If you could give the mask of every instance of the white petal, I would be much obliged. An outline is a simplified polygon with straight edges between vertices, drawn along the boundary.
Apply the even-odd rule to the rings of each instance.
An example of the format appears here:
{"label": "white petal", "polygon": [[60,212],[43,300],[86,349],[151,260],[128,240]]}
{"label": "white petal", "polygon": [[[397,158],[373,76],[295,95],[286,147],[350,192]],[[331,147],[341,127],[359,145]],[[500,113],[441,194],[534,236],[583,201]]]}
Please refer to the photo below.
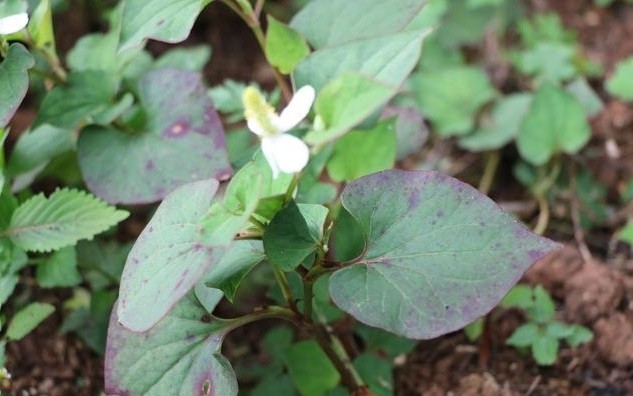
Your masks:
{"label": "white petal", "polygon": [[258,136],[263,136],[265,132],[263,127],[261,125],[257,119],[253,118],[247,118],[247,126],[249,130]]}
{"label": "white petal", "polygon": [[303,120],[308,114],[315,99],[315,91],[312,86],[306,85],[299,89],[293,96],[286,108],[281,112],[277,126],[280,131],[284,132],[290,130]]}
{"label": "white petal", "polygon": [[[257,118],[247,117],[247,126],[249,130],[255,134],[260,137],[272,134],[264,128]],[[279,116],[273,112],[272,114],[268,114],[269,121],[274,128],[277,124],[279,124]]]}
{"label": "white petal", "polygon": [[267,149],[272,155],[271,156],[276,168],[285,173],[296,173],[301,171],[307,164],[309,160],[309,150],[306,144],[300,139],[289,134],[284,134],[267,138],[262,141],[262,149],[264,145],[264,141],[266,141]]}
{"label": "white petal", "polygon": [[27,12],[11,15],[0,19],[0,35],[6,35],[14,33],[19,31],[23,29],[28,23],[29,18]]}
{"label": "white petal", "polygon": [[272,171],[273,180],[278,177],[279,171],[275,158],[275,137],[264,137],[261,141],[261,145],[262,151]]}

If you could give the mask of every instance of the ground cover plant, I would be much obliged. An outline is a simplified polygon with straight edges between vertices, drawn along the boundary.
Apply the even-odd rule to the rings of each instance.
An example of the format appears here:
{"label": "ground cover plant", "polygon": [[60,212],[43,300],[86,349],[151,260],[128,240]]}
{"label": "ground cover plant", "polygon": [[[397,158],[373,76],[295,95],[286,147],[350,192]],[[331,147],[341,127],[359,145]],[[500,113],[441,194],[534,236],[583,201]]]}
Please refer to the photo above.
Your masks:
{"label": "ground cover plant", "polygon": [[[561,300],[546,278],[533,280],[535,287],[515,286],[529,268],[565,254],[560,241],[573,240],[584,263],[577,276],[559,279],[571,297],[584,271],[606,271],[617,283],[607,307],[626,312],[628,279],[593,263],[598,249],[584,236],[611,227],[612,244],[631,244],[631,173],[618,172],[621,183],[615,196],[590,168],[593,118],[605,112],[605,95],[624,103],[632,98],[630,58],[618,61],[601,89],[593,82],[606,74],[555,12],[537,12],[521,1],[386,0],[320,0],[293,2],[219,0],[90,2],[83,5],[102,29],[88,29],[62,53],[56,34],[55,12],[80,6],[71,2],[8,0],[0,2],[0,107],[1,135],[0,255],[0,383],[9,390],[19,379],[12,360],[32,334],[56,316],[63,317],[57,331],[78,339],[104,362],[94,389],[109,395],[247,395],[353,395],[426,394],[427,389],[406,390],[406,380],[394,384],[393,370],[420,341],[453,336],[462,328],[478,344],[479,365],[486,367],[499,316],[518,314],[523,319],[499,338],[541,366],[558,364],[565,352],[605,338],[600,314],[587,311],[563,320],[550,293]],[[222,79],[209,88],[202,73],[218,56],[204,39],[186,46],[196,34],[195,22],[216,8],[224,11],[254,45],[228,51],[238,58],[259,54],[260,64],[241,61],[250,78]],[[534,205],[522,221],[489,198],[500,177],[512,179],[520,194]],[[480,160],[481,168],[461,181],[454,177],[457,152]],[[617,137],[604,141],[608,155],[623,157]],[[232,339],[254,333],[258,335],[243,353]],[[25,128],[15,135],[23,107],[35,108]],[[605,11],[628,5],[603,2],[590,6]],[[610,364],[628,368],[627,347],[619,347],[624,358]],[[573,299],[563,296],[567,313],[574,310]],[[269,77],[254,79],[256,67]]]}

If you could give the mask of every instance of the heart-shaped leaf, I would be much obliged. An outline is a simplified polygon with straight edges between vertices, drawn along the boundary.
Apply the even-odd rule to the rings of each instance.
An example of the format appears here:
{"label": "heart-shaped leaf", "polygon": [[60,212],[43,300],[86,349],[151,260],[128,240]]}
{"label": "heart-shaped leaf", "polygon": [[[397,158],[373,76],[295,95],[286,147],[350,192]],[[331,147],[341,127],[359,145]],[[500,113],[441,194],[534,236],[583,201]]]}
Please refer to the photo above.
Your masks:
{"label": "heart-shaped leaf", "polygon": [[[319,91],[343,75],[360,74],[372,88],[370,97],[362,91],[365,104],[355,95],[339,98],[330,106],[334,108],[354,107],[363,110],[357,114],[366,117],[378,109],[394,95],[415,66],[421,54],[422,43],[436,21],[429,17],[434,7],[427,7],[427,0],[359,0],[351,2],[346,0],[324,0],[316,2],[311,2],[295,16],[290,26],[303,35],[316,50],[295,68],[293,76],[297,86],[310,85]],[[344,133],[362,121],[363,117],[348,125],[326,123],[327,128],[340,130],[335,133],[322,133],[327,139],[316,134],[308,134],[305,140],[313,144],[322,144]],[[359,118],[354,115],[346,115],[347,120]],[[348,88],[343,93],[351,93],[352,89]],[[320,95],[319,102],[326,101]],[[317,103],[317,107],[323,107],[323,103]]]}
{"label": "heart-shaped leaf", "polygon": [[[170,313],[154,327],[146,333],[135,333],[128,330],[121,325],[114,309],[110,321],[105,361],[105,390],[108,395],[128,395],[132,396],[151,395],[207,396],[216,395],[228,396],[237,395],[237,381],[228,361],[219,352],[225,333],[225,327],[204,309],[194,295],[190,293],[178,303]],[[222,293],[217,291],[213,306],[221,299]]]}
{"label": "heart-shaped leaf", "polygon": [[460,328],[488,312],[494,307],[533,262],[558,247],[555,243],[532,233],[510,215],[502,212],[495,203],[472,187],[441,173],[430,171],[408,171],[390,170],[364,177],[349,184],[342,194],[342,203],[360,225],[366,240],[365,251],[354,263],[334,273],[330,279],[330,294],[337,305],[364,323],[385,329],[406,337],[420,339],[432,338]]}
{"label": "heart-shaped leaf", "polygon": [[556,152],[575,153],[586,144],[590,137],[591,131],[582,105],[570,94],[559,88],[549,84],[544,84],[535,95],[529,111],[523,121],[517,140],[517,145],[519,152],[524,159],[534,165],[544,165]]}
{"label": "heart-shaped leaf", "polygon": [[158,201],[176,188],[188,182],[210,178],[225,179],[231,174],[231,170],[226,149],[222,124],[201,82],[199,74],[187,71],[165,69],[150,72],[140,81],[139,90],[140,100],[148,119],[145,131],[134,133],[126,132],[109,127],[92,126],[82,131],[78,143],[79,162],[87,185],[97,195],[109,202],[134,204]]}
{"label": "heart-shaped leaf", "polygon": [[0,66],[0,128],[4,128],[12,117],[25,96],[28,89],[29,82],[28,71],[35,63],[34,59],[28,51],[22,44],[15,43],[10,46],[6,57]]}
{"label": "heart-shaped leaf", "polygon": [[127,328],[134,331],[146,331],[159,321],[198,281],[209,268],[218,261],[225,249],[224,247],[206,248],[199,243],[199,231],[198,223],[208,210],[212,199],[218,187],[218,182],[214,180],[204,180],[185,185],[168,195],[158,208],[153,217],[141,234],[128,256],[121,280],[119,301],[117,311],[118,321]]}

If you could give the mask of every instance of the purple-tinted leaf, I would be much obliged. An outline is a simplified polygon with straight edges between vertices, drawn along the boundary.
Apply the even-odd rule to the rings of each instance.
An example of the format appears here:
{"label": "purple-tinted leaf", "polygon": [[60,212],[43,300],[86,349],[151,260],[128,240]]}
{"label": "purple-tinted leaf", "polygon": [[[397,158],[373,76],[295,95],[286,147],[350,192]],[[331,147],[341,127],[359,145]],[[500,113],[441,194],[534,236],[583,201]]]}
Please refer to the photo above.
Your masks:
{"label": "purple-tinted leaf", "polygon": [[337,305],[364,323],[385,329],[406,337],[420,339],[432,338],[460,328],[488,312],[496,305],[532,263],[558,247],[556,243],[534,234],[510,215],[505,213],[492,201],[470,186],[443,174],[431,171],[408,171],[390,170],[364,177],[349,184],[342,195],[342,203],[359,224],[365,235],[366,249],[355,263],[336,272],[330,277],[330,294]]}
{"label": "purple-tinted leaf", "polygon": [[35,61],[26,48],[22,44],[16,43],[10,46],[6,57],[0,65],[0,128],[4,128],[13,116],[26,94],[29,84],[28,69],[34,66]]}
{"label": "purple-tinted leaf", "polygon": [[199,74],[183,70],[161,69],[147,74],[140,82],[139,89],[140,101],[148,119],[145,130],[135,133],[126,132],[112,128],[93,126],[82,131],[78,143],[79,161],[86,183],[92,192],[111,203],[123,203],[132,204],[154,202],[161,199],[176,188],[186,183],[209,178],[226,179],[232,172],[228,159],[222,124],[201,82]]}
{"label": "purple-tinted leaf", "polygon": [[208,210],[219,183],[214,180],[205,180],[184,185],[165,198],[137,240],[127,259],[121,281],[119,302],[117,310],[118,319],[123,326],[134,331],[146,331],[159,321],[196,283],[209,268],[219,260],[225,249],[224,247],[206,248],[199,243],[199,221]]}
{"label": "purple-tinted leaf", "polygon": [[[108,395],[127,396],[147,395],[208,396],[229,396],[237,394],[237,381],[228,361],[219,352],[226,330],[224,324],[220,322],[201,306],[193,293],[189,293],[174,308],[170,313],[150,330],[144,333],[134,333],[120,325],[115,308],[110,320],[105,361],[105,390]],[[222,292],[216,291],[215,306],[222,296]]]}

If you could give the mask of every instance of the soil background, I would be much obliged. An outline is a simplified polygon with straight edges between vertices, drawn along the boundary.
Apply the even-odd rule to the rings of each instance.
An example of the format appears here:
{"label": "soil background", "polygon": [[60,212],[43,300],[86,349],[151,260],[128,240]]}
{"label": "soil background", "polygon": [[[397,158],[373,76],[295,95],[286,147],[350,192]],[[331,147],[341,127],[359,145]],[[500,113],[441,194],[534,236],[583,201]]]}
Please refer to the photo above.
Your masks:
{"label": "soil background", "polygon": [[[633,260],[631,248],[614,240],[613,234],[624,218],[633,216],[631,207],[616,215],[609,225],[597,229],[579,239],[568,229],[554,229],[549,236],[565,244],[565,248],[535,264],[524,277],[525,282],[544,285],[556,299],[558,320],[589,326],[596,333],[593,341],[581,347],[561,349],[557,365],[546,368],[536,366],[530,357],[504,345],[504,341],[523,321],[522,313],[515,310],[496,310],[490,315],[484,336],[478,344],[470,343],[461,331],[434,340],[421,342],[406,358],[399,360],[394,372],[396,395],[544,395],[633,396]],[[68,291],[38,290],[28,273],[20,286],[30,288],[39,300],[51,303],[60,309],[25,339],[7,346],[7,367],[14,377],[0,386],[1,391],[12,395],[95,396],[103,390],[103,359],[88,349],[76,336],[59,334],[58,329],[63,319],[61,305],[69,296]],[[211,86],[229,78],[241,81],[257,81],[265,87],[273,88],[274,80],[256,43],[247,27],[219,2],[206,9],[197,22],[187,44],[210,43],[213,50],[212,60],[204,71],[207,81]],[[608,77],[618,61],[633,54],[633,6],[620,4],[609,8],[598,8],[589,0],[534,0],[525,2],[532,11],[556,10],[566,26],[576,32],[586,55],[603,66]],[[605,100],[605,109],[592,120],[593,134],[587,164],[594,175],[608,188],[610,197],[614,198],[633,175],[633,106],[609,98],[602,90],[602,80],[591,82]],[[88,9],[73,1],[68,11],[55,17],[59,50],[65,53],[83,33],[104,29],[101,23]],[[503,155],[501,168],[490,195],[503,206],[515,199],[517,188],[508,169],[516,155],[511,149]],[[456,176],[467,181],[481,173],[482,159],[449,146],[448,150],[457,163],[465,161],[475,167],[463,166]],[[12,141],[33,119],[36,111],[27,104],[14,118]],[[125,225],[128,237],[140,233],[144,219],[134,218]],[[241,334],[242,340],[256,340],[261,331],[255,327],[248,327],[249,334]],[[151,42],[148,49],[157,54],[169,48],[166,44]],[[609,155],[606,146],[615,142],[619,150],[619,156]],[[493,81],[501,88],[506,82],[502,74]]]}

